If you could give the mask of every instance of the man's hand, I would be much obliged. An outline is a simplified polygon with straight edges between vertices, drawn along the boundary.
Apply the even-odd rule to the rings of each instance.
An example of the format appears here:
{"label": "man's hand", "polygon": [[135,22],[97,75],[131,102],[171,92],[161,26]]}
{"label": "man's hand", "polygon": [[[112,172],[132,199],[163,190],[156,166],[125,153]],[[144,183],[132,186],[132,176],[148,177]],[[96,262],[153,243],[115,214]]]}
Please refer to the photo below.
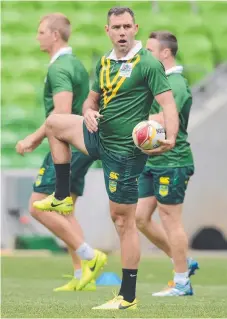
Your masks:
{"label": "man's hand", "polygon": [[25,154],[23,153],[28,153],[33,151],[34,149],[38,147],[38,145],[42,142],[40,141],[35,140],[33,136],[31,135],[30,135],[25,138],[25,139],[18,141],[15,148],[17,153],[23,156]]}
{"label": "man's hand", "polygon": [[150,156],[155,155],[159,155],[172,149],[175,145],[175,140],[173,137],[172,139],[161,140],[157,141],[160,143],[160,146],[157,148],[150,150],[143,150],[141,151]]}
{"label": "man's hand", "polygon": [[87,128],[90,133],[96,132],[98,129],[98,122],[99,118],[104,117],[98,113],[100,112],[91,109],[87,109],[87,110],[84,115],[84,120]]}

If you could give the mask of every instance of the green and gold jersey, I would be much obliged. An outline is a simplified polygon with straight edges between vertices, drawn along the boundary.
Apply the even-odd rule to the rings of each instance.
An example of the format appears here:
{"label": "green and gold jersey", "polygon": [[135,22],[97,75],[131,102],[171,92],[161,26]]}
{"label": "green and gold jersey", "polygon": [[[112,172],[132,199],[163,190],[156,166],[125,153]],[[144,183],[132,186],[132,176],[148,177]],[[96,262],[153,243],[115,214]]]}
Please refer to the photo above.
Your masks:
{"label": "green and gold jersey", "polygon": [[[183,69],[182,67],[174,67],[166,72],[174,97],[177,107],[179,114],[179,131],[177,136],[176,143],[175,147],[171,150],[167,152],[157,156],[150,156],[145,166],[156,167],[181,167],[191,165],[193,165],[193,158],[191,148],[189,143],[187,140],[188,135],[187,130],[189,115],[192,103],[192,95],[186,80],[181,73]],[[151,110],[151,114],[162,112],[162,108],[158,104],[156,101],[154,101]]]}
{"label": "green and gold jersey", "polygon": [[52,59],[49,66],[47,75],[45,80],[44,95],[44,99],[45,113],[47,118],[54,108],[53,96],[58,93],[65,91],[73,92],[72,113],[80,115],[82,114],[82,106],[84,102],[87,97],[89,90],[89,77],[87,72],[85,68],[81,62],[72,54],[72,49],[69,47],[60,49]]}
{"label": "green and gold jersey", "polygon": [[140,122],[148,119],[151,105],[155,96],[163,92],[170,90],[170,86],[161,63],[152,56],[150,52],[142,48],[141,42],[137,42],[136,46],[130,51],[126,57],[117,60],[114,51],[107,55],[103,56],[96,66],[96,79],[93,85],[92,90],[100,94],[99,112],[104,117],[100,119],[99,128],[99,133],[102,145],[108,150],[125,154],[132,154],[136,151],[140,154],[140,150],[136,148],[133,142],[132,135],[133,128]]}

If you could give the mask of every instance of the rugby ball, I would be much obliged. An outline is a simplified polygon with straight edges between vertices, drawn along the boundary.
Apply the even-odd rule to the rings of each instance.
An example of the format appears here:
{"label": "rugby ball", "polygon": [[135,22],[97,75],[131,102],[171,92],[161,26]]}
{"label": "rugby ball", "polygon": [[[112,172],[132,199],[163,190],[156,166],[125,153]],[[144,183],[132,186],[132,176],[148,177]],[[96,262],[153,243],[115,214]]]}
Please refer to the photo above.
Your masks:
{"label": "rugby ball", "polygon": [[162,125],[157,122],[153,120],[148,120],[150,121],[143,121],[139,123],[134,127],[132,135],[133,139],[134,142],[137,147],[144,150],[149,150],[157,148],[160,144],[158,141],[160,140],[164,140],[165,138],[165,130],[162,126]]}

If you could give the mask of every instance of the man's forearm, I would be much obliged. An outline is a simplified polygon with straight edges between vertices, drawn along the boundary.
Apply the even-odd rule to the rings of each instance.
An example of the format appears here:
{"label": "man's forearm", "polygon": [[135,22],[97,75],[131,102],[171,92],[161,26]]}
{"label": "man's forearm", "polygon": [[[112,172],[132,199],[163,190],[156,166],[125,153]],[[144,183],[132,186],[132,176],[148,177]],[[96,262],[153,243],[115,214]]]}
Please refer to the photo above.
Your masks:
{"label": "man's forearm", "polygon": [[93,111],[98,111],[99,107],[98,108],[98,103],[92,99],[91,98],[87,98],[84,103],[83,105],[82,114],[83,112],[83,116],[87,110],[90,109],[95,110]]}
{"label": "man's forearm", "polygon": [[33,133],[32,132],[31,136],[37,144],[41,143],[44,138],[46,137],[45,130],[45,124],[44,124],[40,126],[40,128]]}

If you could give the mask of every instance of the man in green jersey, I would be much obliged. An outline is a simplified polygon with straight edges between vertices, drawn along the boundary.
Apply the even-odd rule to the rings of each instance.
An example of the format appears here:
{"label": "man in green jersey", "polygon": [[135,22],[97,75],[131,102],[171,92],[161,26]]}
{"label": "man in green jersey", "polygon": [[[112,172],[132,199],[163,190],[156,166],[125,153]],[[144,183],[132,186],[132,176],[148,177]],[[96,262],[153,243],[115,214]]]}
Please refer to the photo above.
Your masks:
{"label": "man in green jersey", "polygon": [[[72,49],[68,45],[68,41],[71,31],[70,21],[63,14],[55,13],[43,17],[39,25],[37,38],[40,44],[41,50],[48,53],[51,59],[45,81],[44,92],[44,102],[46,117],[47,119],[50,114],[65,113],[81,114],[83,103],[87,97],[89,90],[89,79],[88,74],[83,65],[72,53]],[[71,232],[80,238],[81,244],[85,245],[81,228],[72,213],[66,216],[61,216],[51,211],[43,212],[34,208],[33,203],[38,200],[45,198],[54,192],[55,188],[55,169],[51,154],[52,153],[48,153],[40,169],[36,180],[33,187],[33,192],[30,199],[29,208],[32,216],[64,240],[66,230],[65,227],[70,227]],[[84,181],[84,177],[93,160],[90,156],[85,155],[77,150],[73,150],[72,154],[70,186],[70,192],[72,195],[73,211],[77,196],[83,195]],[[68,243],[68,248],[73,260],[74,271],[74,275],[71,281],[67,285],[58,288],[54,291],[87,290],[95,290],[95,283],[89,283],[81,286],[82,272],[81,261],[79,257],[83,259],[95,259],[95,252],[90,248],[87,257],[80,253],[79,247],[73,248]],[[31,152],[46,138],[44,123],[37,131],[18,142],[16,148],[18,153],[22,155],[26,152]]]}
{"label": "man in green jersey", "polygon": [[142,48],[141,41],[134,41],[139,26],[134,21],[134,14],[130,8],[117,7],[109,10],[106,31],[113,44],[113,50],[102,56],[96,67],[96,79],[86,101],[83,106],[84,117],[73,115],[51,115],[46,122],[46,132],[50,142],[53,159],[56,164],[56,189],[59,183],[63,183],[65,191],[60,195],[66,199],[61,200],[55,195],[46,200],[35,202],[34,206],[43,210],[49,209],[53,204],[58,205],[57,209],[64,212],[72,201],[69,195],[68,185],[69,179],[64,177],[63,171],[69,169],[71,155],[68,143],[94,158],[102,160],[106,187],[109,198],[111,216],[119,236],[121,248],[122,270],[123,274],[121,287],[117,297],[94,309],[133,309],[137,308],[136,293],[136,282],[138,265],[140,257],[140,249],[135,220],[135,214],[138,197],[138,190],[137,179],[142,171],[148,156],[135,147],[132,137],[132,131],[135,125],[144,120],[148,119],[150,108],[154,97],[163,108],[166,122],[167,140],[163,142],[162,149],[166,151],[174,146],[178,128],[178,117],[176,107],[164,69],[160,62],[153,57],[150,52]]}
{"label": "man in green jersey", "polygon": [[[155,296],[168,296],[191,295],[193,294],[189,278],[195,271],[198,267],[198,263],[192,259],[187,257],[188,242],[181,218],[184,198],[189,179],[193,175],[194,169],[193,158],[190,146],[187,140],[188,135],[187,130],[189,115],[192,103],[192,97],[191,92],[185,79],[182,74],[183,68],[176,65],[175,57],[177,52],[178,46],[176,37],[168,31],[152,32],[147,42],[147,49],[151,51],[153,55],[163,63],[176,103],[179,116],[180,125],[175,147],[169,151],[163,154],[149,157],[145,167],[139,179],[139,199],[137,207],[136,216],[137,225],[144,235],[167,254],[173,260],[175,273],[173,281],[169,282],[169,286],[164,290],[158,293],[152,294]],[[155,100],[152,105],[150,119],[155,120],[165,126],[162,107]],[[157,223],[151,218],[156,208],[158,205],[159,212],[163,227]]]}

